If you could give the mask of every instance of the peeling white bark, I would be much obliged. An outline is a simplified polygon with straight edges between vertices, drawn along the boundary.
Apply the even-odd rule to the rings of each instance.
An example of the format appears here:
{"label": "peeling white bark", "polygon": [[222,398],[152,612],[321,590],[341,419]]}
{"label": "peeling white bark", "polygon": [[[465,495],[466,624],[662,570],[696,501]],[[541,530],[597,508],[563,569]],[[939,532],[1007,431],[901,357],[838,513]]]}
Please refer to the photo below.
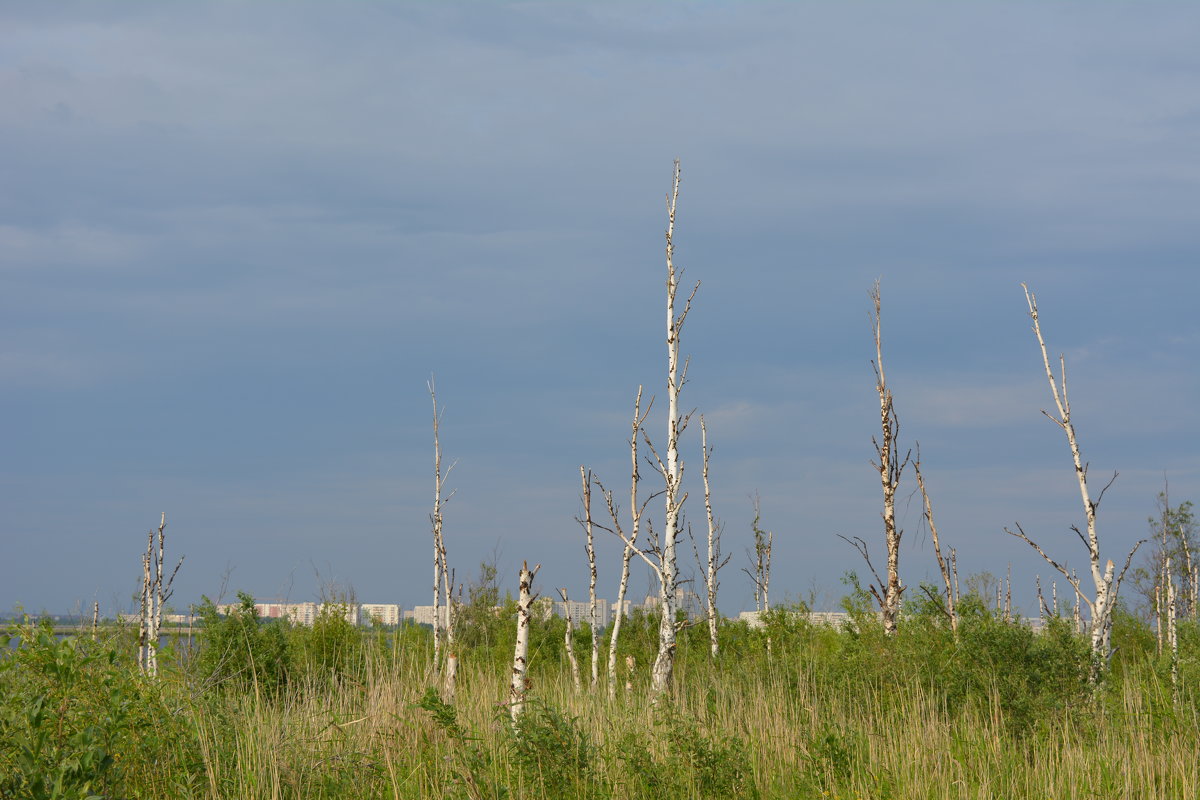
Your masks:
{"label": "peeling white bark", "polygon": [[532,590],[533,581],[540,567],[539,563],[531,571],[528,567],[527,562],[523,562],[519,575],[519,589],[517,615],[517,629],[509,701],[511,720],[515,724],[523,711],[527,682],[528,655],[530,628],[530,610],[535,597]]}
{"label": "peeling white bark", "polygon": [[[427,385],[431,397],[434,446],[434,461],[435,487],[433,508],[430,518],[432,528],[434,552],[433,609],[433,660],[431,671],[434,675],[443,670],[442,658],[444,649],[446,659],[454,658],[454,586],[453,573],[449,568],[443,531],[444,509],[454,493],[445,494],[445,483],[455,464],[453,462],[443,473],[440,443],[440,422],[442,413],[438,408],[435,383],[432,377]],[[456,670],[450,670],[447,663],[443,676],[444,695],[450,703],[455,694]],[[441,617],[444,593],[445,618]]]}
{"label": "peeling white bark", "polygon": [[581,465],[580,470],[585,516],[583,521],[586,537],[586,545],[585,549],[589,566],[589,628],[591,636],[591,690],[595,691],[599,681],[599,643],[600,633],[597,615],[597,595],[596,591],[597,575],[591,508],[592,474]]}
{"label": "peeling white bark", "polygon": [[608,656],[608,690],[610,699],[615,699],[617,679],[617,654],[619,635],[623,620],[630,570],[630,563],[635,551],[640,528],[640,519],[645,506],[639,504],[638,487],[640,480],[638,457],[638,441],[649,407],[644,414],[640,410],[643,387],[639,385],[634,406],[630,440],[631,466],[630,501],[630,534],[627,540],[621,530],[618,512],[613,502],[612,493],[600,488],[606,500],[615,531],[625,542],[620,580]]}
{"label": "peeling white bark", "polygon": [[1088,483],[1088,466],[1082,459],[1072,420],[1066,378],[1065,358],[1059,355],[1061,378],[1055,377],[1041,330],[1035,295],[1022,283],[1034,331],[1042,356],[1043,364],[1057,412],[1057,417],[1043,410],[1043,414],[1063,431],[1070,449],[1086,520],[1086,535],[1077,528],[1073,528],[1087,550],[1094,589],[1092,598],[1083,593],[1078,578],[1045,553],[1043,549],[1028,537],[1018,523],[1016,532],[1005,531],[1024,540],[1071,582],[1077,597],[1075,616],[1079,626],[1079,598],[1088,604],[1091,612],[1090,640],[1093,657],[1092,680],[1097,682],[1111,655],[1112,614],[1121,582],[1138,548],[1146,540],[1141,540],[1134,545],[1121,572],[1117,575],[1112,559],[1103,560],[1096,525],[1096,514],[1104,494],[1117,477],[1116,473],[1093,502]]}
{"label": "peeling white bark", "polygon": [[883,495],[883,517],[887,555],[887,584],[875,592],[881,608],[885,633],[892,634],[896,633],[901,610],[901,597],[904,590],[898,573],[899,551],[903,531],[897,527],[895,516],[895,496],[903,470],[909,459],[907,454],[902,462],[898,457],[897,442],[899,427],[892,394],[887,385],[882,358],[881,335],[881,295],[880,284],[877,280],[871,293],[874,309],[872,323],[876,354],[873,364],[876,377],[876,387],[880,403],[881,438],[875,442],[878,460],[875,465],[879,473]]}
{"label": "peeling white bark", "polygon": [[173,592],[171,586],[185,558],[180,559],[167,581],[164,584],[163,569],[165,554],[165,514],[163,512],[157,532],[157,552],[155,548],[155,531],[151,530],[148,535],[147,549],[143,555],[143,584],[141,596],[141,605],[138,662],[142,673],[152,677],[157,677],[158,644],[163,609]]}
{"label": "peeling white bark", "polygon": [[721,527],[716,523],[712,505],[709,478],[709,461],[711,450],[707,444],[707,431],[703,414],[700,418],[702,440],[703,462],[702,472],[707,526],[707,561],[705,567],[706,610],[710,641],[710,657],[715,660],[719,656],[718,627],[719,614],[717,606],[718,576],[719,569],[728,561],[728,557],[722,559],[720,544]]}
{"label": "peeling white bark", "polygon": [[558,590],[564,604],[564,614],[566,623],[564,637],[564,645],[567,655],[575,693],[581,693],[581,678],[577,658],[574,650],[573,621],[571,614],[569,596],[565,587]]}
{"label": "peeling white bark", "polygon": [[656,699],[669,689],[673,670],[677,631],[676,617],[677,547],[680,531],[679,519],[687,493],[682,490],[683,464],[679,454],[679,440],[691,414],[681,415],[679,403],[680,391],[686,379],[687,363],[680,363],[680,340],[682,329],[698,284],[677,315],[676,297],[682,270],[677,270],[674,261],[674,231],[680,176],[680,163],[675,160],[672,189],[667,201],[668,225],[666,235],[667,290],[666,321],[668,365],[667,388],[668,406],[667,456],[665,464],[658,462],[665,485],[665,516],[661,547],[660,592],[662,616],[660,620],[658,650],[651,671],[651,690]]}

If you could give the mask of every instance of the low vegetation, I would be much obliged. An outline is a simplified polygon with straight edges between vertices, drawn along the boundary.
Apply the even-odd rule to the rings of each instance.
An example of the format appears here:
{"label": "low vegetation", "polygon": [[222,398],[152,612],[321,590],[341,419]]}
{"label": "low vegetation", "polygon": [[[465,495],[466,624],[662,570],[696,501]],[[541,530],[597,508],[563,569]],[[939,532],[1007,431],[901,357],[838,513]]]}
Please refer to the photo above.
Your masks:
{"label": "low vegetation", "polygon": [[[706,627],[685,627],[679,638],[674,686],[664,709],[651,707],[650,666],[657,650],[658,620],[638,615],[624,625],[620,654],[635,659],[628,689],[624,667],[614,701],[604,685],[577,693],[567,668],[561,619],[532,622],[526,710],[514,728],[506,706],[516,609],[463,608],[456,703],[445,703],[432,664],[432,636],[424,627],[360,630],[331,613],[309,628],[256,619],[249,597],[228,617],[209,609],[197,644],[164,648],[157,680],[138,673],[135,631],[101,630],[99,637],[56,638],[47,626],[14,625],[0,667],[0,798],[770,798],[1174,798],[1200,796],[1200,636],[1194,621],[1182,622],[1175,683],[1168,654],[1159,656],[1153,629],[1123,610],[1115,614],[1113,664],[1098,687],[1089,684],[1090,642],[1065,620],[1051,620],[1043,633],[993,614],[978,597],[963,597],[957,637],[937,607],[909,607],[895,635],[886,635],[876,615],[863,613],[842,630],[816,626],[788,610],[774,610],[761,630],[726,621],[720,627],[720,659],[712,661]],[[590,632],[583,626],[576,633],[576,653],[590,653]]]}

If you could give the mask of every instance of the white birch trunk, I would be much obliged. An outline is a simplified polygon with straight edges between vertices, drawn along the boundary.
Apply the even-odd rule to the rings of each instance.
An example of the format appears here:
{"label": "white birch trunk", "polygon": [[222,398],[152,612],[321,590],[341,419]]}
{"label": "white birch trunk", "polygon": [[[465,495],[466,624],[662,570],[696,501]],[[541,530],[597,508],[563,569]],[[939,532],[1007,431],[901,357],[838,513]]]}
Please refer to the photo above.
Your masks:
{"label": "white birch trunk", "polygon": [[433,593],[433,661],[431,669],[433,674],[437,674],[440,668],[441,632],[440,610],[441,596],[441,563],[439,543],[439,523],[434,521],[434,570]]}
{"label": "white birch trunk", "polygon": [[878,459],[876,466],[879,472],[883,496],[883,518],[887,551],[887,581],[882,590],[881,607],[884,629],[887,634],[894,634],[898,626],[903,588],[898,573],[899,550],[903,531],[897,527],[895,516],[895,496],[903,469],[908,460],[907,455],[902,463],[898,457],[897,442],[899,427],[892,394],[887,385],[882,358],[881,335],[881,294],[880,285],[877,280],[871,294],[874,306],[873,331],[876,349],[876,358],[873,364],[876,376],[876,386],[880,402],[881,439],[875,443]]}
{"label": "white birch trunk", "polygon": [[[1086,534],[1074,529],[1087,549],[1091,574],[1094,586],[1094,596],[1090,598],[1083,594],[1077,579],[1071,580],[1076,592],[1076,620],[1080,619],[1079,600],[1087,602],[1091,610],[1090,641],[1093,658],[1091,681],[1097,682],[1111,655],[1112,614],[1120,584],[1137,549],[1145,540],[1137,542],[1131,550],[1121,573],[1117,576],[1112,559],[1102,560],[1096,524],[1096,512],[1107,488],[1113,484],[1111,480],[1100,492],[1094,502],[1090,496],[1087,465],[1083,462],[1072,420],[1065,371],[1065,358],[1060,355],[1061,378],[1055,378],[1041,330],[1035,296],[1022,284],[1036,337],[1058,416],[1042,412],[1063,431],[1068,442],[1086,519]],[[1052,559],[1018,527],[1018,537],[1023,539],[1041,554],[1045,560],[1070,579],[1066,569]]]}
{"label": "white birch trunk", "polygon": [[597,575],[591,508],[592,475],[581,464],[580,472],[583,489],[583,498],[585,514],[584,525],[586,537],[586,545],[585,549],[589,566],[589,628],[591,636],[591,678],[590,689],[595,692],[599,681],[599,627],[597,617],[597,595],[596,591]]}
{"label": "white birch trunk", "polygon": [[528,655],[531,617],[530,611],[534,598],[531,585],[541,564],[536,565],[531,571],[528,567],[527,562],[523,562],[519,575],[519,589],[517,615],[517,629],[511,680],[509,701],[511,720],[515,724],[523,711],[527,682]]}
{"label": "white birch trunk", "polygon": [[[608,689],[610,699],[615,699],[617,679],[617,653],[619,633],[623,622],[626,597],[630,572],[630,563],[636,548],[636,543],[639,533],[642,506],[639,505],[638,488],[640,477],[638,458],[638,439],[645,417],[640,410],[640,402],[644,388],[639,385],[635,401],[630,441],[631,462],[630,514],[631,518],[630,536],[624,546],[622,563],[622,567],[612,632],[609,645],[608,666],[609,685]],[[616,509],[612,502],[611,493],[605,493],[616,530],[621,531]]]}
{"label": "white birch trunk", "polygon": [[[436,675],[443,670],[443,659],[454,657],[454,613],[453,576],[448,564],[443,528],[445,506],[454,494],[445,495],[445,483],[455,464],[443,471],[440,444],[440,425],[441,413],[438,408],[435,383],[432,377],[427,385],[431,397],[434,452],[435,487],[433,508],[430,517],[433,541],[433,661],[430,674]],[[443,675],[444,695],[451,698],[455,695],[456,672],[447,669]],[[442,616],[442,600],[444,594],[445,617]]]}
{"label": "white birch trunk", "polygon": [[[924,516],[928,525],[936,559],[945,588],[946,608],[947,615],[950,621],[952,632],[957,636],[958,618],[956,610],[956,598],[952,583],[948,564],[942,555],[939,537],[933,515],[931,501],[921,471],[919,444],[917,457],[913,464],[915,476],[922,496],[924,508]],[[1040,578],[1038,588],[1038,596],[1041,601]]]}
{"label": "white birch trunk", "polygon": [[154,565],[155,571],[153,590],[154,600],[151,610],[151,620],[148,655],[148,673],[152,678],[157,676],[157,665],[158,644],[161,627],[161,620],[165,597],[163,578],[163,566],[165,554],[165,511],[162,515],[158,532],[158,550]]}
{"label": "white birch trunk", "polygon": [[140,671],[144,674],[149,674],[149,639],[152,615],[153,596],[152,592],[151,563],[153,551],[153,532],[149,532],[147,548],[143,556],[143,580],[140,609],[140,627],[138,647],[138,662]]}
{"label": "white birch trunk", "polygon": [[1161,657],[1163,653],[1165,634],[1165,610],[1163,604],[1163,593],[1164,585],[1160,580],[1154,587],[1155,620],[1156,634],[1156,652],[1157,656]]}
{"label": "white birch trunk", "polygon": [[702,471],[707,525],[707,559],[705,576],[706,606],[710,643],[710,656],[715,661],[719,655],[717,595],[717,575],[720,565],[720,547],[719,534],[712,507],[709,477],[709,459],[711,452],[707,444],[707,432],[703,414],[700,418],[701,426],[703,461]]}
{"label": "white birch trunk", "polygon": [[558,590],[564,604],[564,613],[566,624],[564,639],[564,645],[567,655],[575,693],[581,694],[581,678],[577,658],[574,650],[573,633],[573,621],[570,609],[570,603],[567,590],[565,587]]}
{"label": "white birch trunk", "polygon": [[456,676],[458,663],[458,659],[456,653],[450,652],[446,660],[444,687],[445,702],[451,705],[455,703],[456,691]]}
{"label": "white birch trunk", "polygon": [[676,619],[677,544],[680,532],[679,517],[686,495],[682,490],[683,465],[679,455],[679,439],[688,419],[680,413],[679,394],[686,377],[686,364],[680,364],[680,335],[691,301],[689,297],[682,311],[676,315],[676,298],[680,275],[675,269],[673,239],[680,175],[679,161],[675,161],[672,189],[667,201],[668,223],[666,234],[667,287],[666,320],[668,366],[667,387],[668,403],[667,462],[661,468],[665,483],[665,516],[661,547],[660,591],[662,616],[660,620],[658,650],[651,671],[651,690],[656,699],[662,696],[670,686],[675,655],[677,627]]}
{"label": "white birch trunk", "polygon": [[1167,642],[1171,653],[1171,675],[1173,688],[1178,686],[1178,649],[1176,599],[1174,579],[1171,575],[1171,560],[1169,555],[1166,560],[1168,579],[1166,587]]}

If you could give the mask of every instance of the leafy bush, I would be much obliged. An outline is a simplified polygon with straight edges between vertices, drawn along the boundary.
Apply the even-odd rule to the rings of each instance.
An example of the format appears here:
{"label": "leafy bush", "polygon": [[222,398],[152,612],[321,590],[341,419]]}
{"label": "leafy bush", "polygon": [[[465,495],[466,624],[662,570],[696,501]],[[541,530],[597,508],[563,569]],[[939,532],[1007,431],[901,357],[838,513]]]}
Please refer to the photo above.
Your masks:
{"label": "leafy bush", "polygon": [[288,658],[295,676],[304,676],[311,685],[323,685],[333,681],[338,681],[350,674],[361,672],[364,666],[366,646],[363,631],[346,619],[346,605],[338,603],[323,604],[311,627],[294,627],[287,634],[289,647]]}
{"label": "leafy bush", "polygon": [[511,748],[513,759],[525,780],[531,783],[543,797],[556,798],[560,797],[597,798],[610,796],[596,768],[595,751],[575,719],[567,716],[545,703],[537,700],[528,701],[513,731]]}
{"label": "leafy bush", "polygon": [[133,789],[166,796],[185,794],[198,759],[194,731],[171,709],[170,689],[137,674],[131,662],[119,658],[116,650],[76,637],[57,638],[48,624],[15,626],[0,636],[0,648],[16,647],[0,660],[0,797],[45,799],[125,796]]}
{"label": "leafy bush", "polygon": [[661,715],[655,720],[653,740],[648,740],[645,729],[627,730],[616,742],[615,758],[624,763],[629,782],[625,787],[629,796],[641,798],[686,797],[713,798],[755,798],[759,795],[752,779],[752,770],[745,746],[736,736],[705,733],[696,721],[673,712]]}
{"label": "leafy bush", "polygon": [[274,620],[265,625],[260,624],[253,597],[239,592],[240,605],[225,616],[220,615],[211,600],[205,596],[198,614],[203,623],[197,646],[198,650],[193,665],[203,687],[216,687],[222,691],[237,688],[250,688],[263,695],[277,696],[288,683],[291,671],[291,661],[284,624]]}

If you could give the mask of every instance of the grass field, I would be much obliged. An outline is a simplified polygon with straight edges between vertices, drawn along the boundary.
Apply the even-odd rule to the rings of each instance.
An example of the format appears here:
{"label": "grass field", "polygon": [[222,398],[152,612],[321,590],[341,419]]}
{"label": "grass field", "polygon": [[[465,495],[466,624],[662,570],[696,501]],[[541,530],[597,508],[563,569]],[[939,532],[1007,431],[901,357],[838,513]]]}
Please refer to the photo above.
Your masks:
{"label": "grass field", "polygon": [[137,675],[130,637],[60,639],[30,626],[13,630],[22,640],[0,664],[0,796],[42,798],[726,798],[1200,798],[1200,671],[1195,623],[1184,624],[1177,686],[1149,628],[1128,614],[1118,616],[1116,656],[1101,686],[1088,685],[1088,647],[1062,620],[1040,635],[968,604],[957,638],[932,614],[911,614],[896,637],[886,637],[868,615],[843,631],[818,627],[777,612],[762,631],[731,623],[722,626],[722,657],[712,662],[703,625],[683,631],[671,698],[658,709],[649,704],[647,668],[653,655],[654,619],[635,619],[624,629],[622,652],[637,660],[630,689],[621,674],[615,700],[609,701],[606,683],[587,690],[587,630],[575,634],[585,673],[584,690],[576,695],[566,665],[559,619],[534,624],[530,702],[517,730],[508,721],[507,697],[513,627],[507,614],[465,614],[456,702],[447,706],[432,689],[430,632],[414,627],[365,633],[330,615],[311,629],[259,622],[251,615],[211,616],[198,646],[184,660],[165,653],[163,673],[156,682]]}

